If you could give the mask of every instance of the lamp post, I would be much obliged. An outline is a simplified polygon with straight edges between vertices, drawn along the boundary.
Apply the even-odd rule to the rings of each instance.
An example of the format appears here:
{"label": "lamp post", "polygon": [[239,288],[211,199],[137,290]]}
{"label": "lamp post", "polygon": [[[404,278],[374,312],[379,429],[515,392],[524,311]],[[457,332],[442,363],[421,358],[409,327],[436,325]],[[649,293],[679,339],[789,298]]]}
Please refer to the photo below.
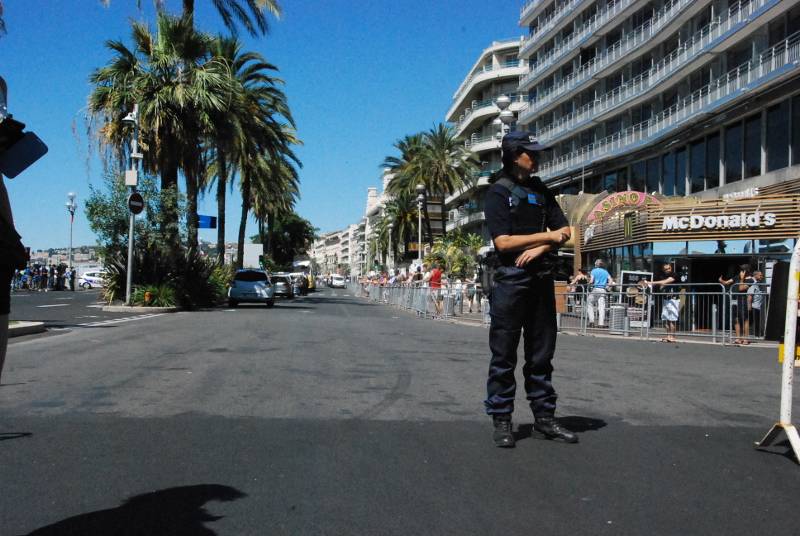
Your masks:
{"label": "lamp post", "polygon": [[[70,279],[74,278],[73,271],[73,232],[74,216],[77,208],[77,204],[75,201],[77,195],[73,192],[69,192],[67,195],[67,202],[65,205],[70,215],[70,226],[69,249],[68,263],[70,272]],[[74,283],[69,286],[74,292]]]}
{"label": "lamp post", "polygon": [[393,269],[394,260],[393,256],[392,237],[393,226],[394,226],[392,222],[390,222],[387,227],[388,227],[388,246],[387,244],[388,252],[388,262],[387,262],[389,270]]}
{"label": "lamp post", "polygon": [[511,130],[510,126],[515,120],[515,115],[509,108],[511,100],[508,96],[503,94],[497,97],[495,104],[500,111],[497,118],[492,123],[494,126],[499,128],[499,133],[498,137],[502,139],[502,138],[507,132]]}
{"label": "lamp post", "polygon": [[418,208],[418,263],[420,267],[422,264],[422,217],[423,205],[425,201],[425,186],[419,183],[416,187]]}
{"label": "lamp post", "polygon": [[[133,112],[127,114],[123,119],[123,123],[127,123],[133,125],[133,132],[131,144],[130,163],[130,170],[126,171],[125,178],[125,184],[131,188],[131,194],[135,193],[138,182],[138,164],[144,155],[138,152],[138,104],[134,104]],[[132,305],[131,300],[132,273],[133,267],[134,236],[135,214],[130,210],[129,221],[128,252],[126,282],[126,294],[125,305]]]}

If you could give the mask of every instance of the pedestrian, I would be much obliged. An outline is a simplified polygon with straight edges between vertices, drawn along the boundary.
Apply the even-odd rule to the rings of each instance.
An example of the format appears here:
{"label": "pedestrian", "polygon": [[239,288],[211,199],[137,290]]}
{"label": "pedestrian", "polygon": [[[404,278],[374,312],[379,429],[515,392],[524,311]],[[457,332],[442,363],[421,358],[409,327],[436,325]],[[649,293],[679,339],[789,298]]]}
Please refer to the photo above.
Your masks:
{"label": "pedestrian", "polygon": [[3,281],[0,285],[0,378],[1,380],[6,353],[8,338],[10,307],[11,280],[15,270],[26,268],[27,254],[14,227],[10,203],[2,175],[0,175],[0,281]]}
{"label": "pedestrian", "polygon": [[557,394],[552,384],[553,360],[557,334],[554,281],[549,270],[543,269],[541,258],[566,242],[571,234],[568,222],[555,197],[534,173],[537,169],[541,151],[546,149],[526,132],[511,132],[502,139],[502,166],[485,195],[485,217],[496,251],[494,276],[491,283],[489,344],[492,354],[488,373],[486,411],[493,419],[493,440],[496,447],[515,447],[512,419],[516,387],[515,372],[520,337],[524,335],[524,360],[523,372],[526,395],[535,419],[534,430],[543,437],[573,443],[578,442],[578,436],[563,427],[555,418]]}
{"label": "pedestrian", "polygon": [[733,344],[750,345],[746,337],[750,334],[747,301],[747,292],[750,286],[754,282],[749,264],[743,264],[738,267],[737,273],[732,277],[725,279],[721,275],[718,282],[730,288],[731,300],[734,311],[733,318],[735,323],[734,326],[736,337]]}
{"label": "pedestrian", "polygon": [[763,337],[762,312],[765,308],[764,306],[766,291],[763,272],[756,270],[753,274],[753,284],[747,289],[747,304],[749,315],[749,321],[753,336],[758,337]]}
{"label": "pedestrian", "polygon": [[431,270],[425,280],[428,284],[431,290],[431,298],[433,301],[436,316],[440,316],[442,313],[441,301],[443,297],[442,294],[442,282],[443,272],[439,263],[437,262],[433,262]]}
{"label": "pedestrian", "polygon": [[575,303],[578,304],[582,303],[582,298],[588,289],[589,279],[587,273],[583,268],[578,268],[576,274],[570,279],[570,286],[575,298]]}
{"label": "pedestrian", "polygon": [[662,298],[662,305],[661,318],[664,323],[666,331],[666,336],[660,340],[663,342],[672,343],[678,342],[675,337],[680,311],[680,301],[677,294],[677,290],[674,284],[677,279],[670,263],[664,263],[661,271],[657,274],[655,280],[648,282],[649,287],[658,286],[659,293]]}
{"label": "pedestrian", "polygon": [[602,328],[605,327],[606,297],[608,291],[608,287],[614,284],[613,278],[605,268],[604,260],[598,259],[595,262],[595,268],[590,272],[589,281],[590,293],[589,293],[587,306],[589,323],[589,327],[594,327],[595,315],[597,311],[598,321],[598,327]]}

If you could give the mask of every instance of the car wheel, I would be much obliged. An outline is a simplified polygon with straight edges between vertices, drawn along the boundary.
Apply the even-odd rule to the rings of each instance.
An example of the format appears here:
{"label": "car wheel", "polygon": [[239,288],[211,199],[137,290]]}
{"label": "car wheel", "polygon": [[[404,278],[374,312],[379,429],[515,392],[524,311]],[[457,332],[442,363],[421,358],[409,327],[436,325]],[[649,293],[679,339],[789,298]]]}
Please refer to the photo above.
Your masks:
{"label": "car wheel", "polygon": [[228,307],[234,308],[237,307],[238,303],[237,301],[233,300],[228,300]]}
{"label": "car wheel", "polygon": [[87,281],[85,284],[84,282],[81,286],[84,290],[88,290],[92,288],[90,284]]}
{"label": "car wheel", "polygon": [[273,307],[275,304],[274,298],[273,300],[266,301],[266,306],[269,308]]}

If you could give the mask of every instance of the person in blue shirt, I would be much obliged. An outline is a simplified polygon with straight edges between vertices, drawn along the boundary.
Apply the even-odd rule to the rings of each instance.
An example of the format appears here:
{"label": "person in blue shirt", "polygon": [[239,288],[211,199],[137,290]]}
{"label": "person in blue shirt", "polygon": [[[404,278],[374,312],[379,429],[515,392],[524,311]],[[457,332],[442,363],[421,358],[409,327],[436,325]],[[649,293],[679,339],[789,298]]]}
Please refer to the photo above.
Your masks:
{"label": "person in blue shirt", "polygon": [[613,279],[609,273],[605,268],[605,264],[603,260],[599,259],[595,261],[595,267],[590,273],[589,281],[591,290],[588,299],[587,307],[589,322],[589,327],[595,327],[595,316],[597,311],[598,322],[597,327],[605,327],[606,300],[606,296],[609,287],[614,285]]}

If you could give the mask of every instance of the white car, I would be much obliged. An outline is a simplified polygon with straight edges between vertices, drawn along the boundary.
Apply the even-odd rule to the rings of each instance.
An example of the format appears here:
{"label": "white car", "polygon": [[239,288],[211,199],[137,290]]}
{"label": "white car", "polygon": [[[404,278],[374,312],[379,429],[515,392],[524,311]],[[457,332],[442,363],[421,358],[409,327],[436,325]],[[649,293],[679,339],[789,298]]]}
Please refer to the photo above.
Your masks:
{"label": "white car", "polygon": [[268,307],[272,307],[275,302],[275,290],[265,271],[244,269],[236,272],[231,286],[228,292],[228,306],[235,307],[241,302],[264,303]]}
{"label": "white car", "polygon": [[98,288],[105,286],[105,272],[101,271],[90,271],[85,273],[78,278],[78,286],[85,289]]}
{"label": "white car", "polygon": [[330,286],[333,288],[346,288],[346,280],[344,276],[336,274],[331,276],[331,282]]}

